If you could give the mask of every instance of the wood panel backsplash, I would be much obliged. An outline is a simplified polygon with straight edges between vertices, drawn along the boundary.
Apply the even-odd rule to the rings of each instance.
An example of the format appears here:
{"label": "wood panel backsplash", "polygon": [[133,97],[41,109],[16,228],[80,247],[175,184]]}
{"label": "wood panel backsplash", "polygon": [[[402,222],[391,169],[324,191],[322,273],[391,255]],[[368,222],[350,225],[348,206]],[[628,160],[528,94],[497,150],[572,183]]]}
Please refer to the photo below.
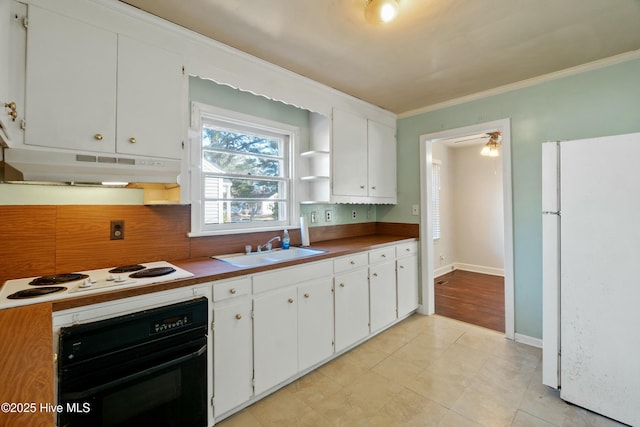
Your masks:
{"label": "wood panel backsplash", "polygon": [[[53,274],[162,260],[171,261],[244,251],[245,244],[255,246],[283,233],[277,231],[190,238],[186,236],[190,229],[190,205],[157,206],[97,205],[23,206],[0,205],[0,217],[4,231],[0,235],[0,285],[7,279]],[[353,224],[310,228],[310,242],[375,234],[393,234],[410,237],[418,237],[418,224],[359,223]],[[111,220],[124,220],[125,239],[121,240],[109,240]],[[291,245],[301,244],[299,229],[290,230]]]}

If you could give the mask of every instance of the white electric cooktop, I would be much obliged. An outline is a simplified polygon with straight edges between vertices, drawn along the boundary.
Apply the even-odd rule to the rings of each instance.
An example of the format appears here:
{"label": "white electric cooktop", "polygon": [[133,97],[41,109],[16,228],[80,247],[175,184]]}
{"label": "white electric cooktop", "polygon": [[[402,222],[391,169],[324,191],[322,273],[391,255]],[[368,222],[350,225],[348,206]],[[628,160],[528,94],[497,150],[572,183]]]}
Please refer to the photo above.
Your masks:
{"label": "white electric cooktop", "polygon": [[118,267],[75,272],[55,275],[7,280],[0,290],[0,308],[6,308],[67,298],[80,295],[100,292],[106,290],[136,287],[156,283],[188,278],[193,276],[193,274],[165,261],[159,261]]}

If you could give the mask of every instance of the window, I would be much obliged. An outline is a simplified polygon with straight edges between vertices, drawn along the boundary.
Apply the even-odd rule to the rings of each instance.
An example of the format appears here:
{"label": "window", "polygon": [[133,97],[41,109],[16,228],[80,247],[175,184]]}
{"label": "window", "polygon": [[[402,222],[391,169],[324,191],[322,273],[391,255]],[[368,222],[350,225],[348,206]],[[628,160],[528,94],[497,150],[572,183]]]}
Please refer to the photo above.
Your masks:
{"label": "window", "polygon": [[433,217],[432,219],[433,235],[434,240],[441,238],[441,226],[440,222],[441,198],[441,162],[434,159],[432,163],[432,178],[431,182],[432,188],[432,209]]}
{"label": "window", "polygon": [[227,232],[277,228],[281,229],[290,225],[290,220],[294,217],[292,195],[292,164],[291,159],[292,145],[297,129],[290,126],[208,106],[198,105],[199,126],[198,137],[192,139],[192,145],[197,146],[192,159],[196,170],[192,170],[192,197],[196,203],[192,203],[192,234],[209,234],[216,231]]}

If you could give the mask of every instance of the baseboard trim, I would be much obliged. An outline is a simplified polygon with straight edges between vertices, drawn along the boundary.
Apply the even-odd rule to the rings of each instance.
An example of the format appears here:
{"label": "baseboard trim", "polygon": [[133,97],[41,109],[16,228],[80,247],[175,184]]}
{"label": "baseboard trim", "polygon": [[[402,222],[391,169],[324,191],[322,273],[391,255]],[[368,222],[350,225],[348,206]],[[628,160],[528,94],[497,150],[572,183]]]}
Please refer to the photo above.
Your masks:
{"label": "baseboard trim", "polygon": [[504,269],[483,266],[470,264],[460,263],[453,263],[448,265],[438,268],[434,270],[434,278],[438,277],[451,272],[455,270],[460,270],[504,277]]}
{"label": "baseboard trim", "polygon": [[543,339],[536,338],[521,334],[515,333],[515,341],[521,343],[529,345],[534,347],[541,348],[543,347],[542,340]]}

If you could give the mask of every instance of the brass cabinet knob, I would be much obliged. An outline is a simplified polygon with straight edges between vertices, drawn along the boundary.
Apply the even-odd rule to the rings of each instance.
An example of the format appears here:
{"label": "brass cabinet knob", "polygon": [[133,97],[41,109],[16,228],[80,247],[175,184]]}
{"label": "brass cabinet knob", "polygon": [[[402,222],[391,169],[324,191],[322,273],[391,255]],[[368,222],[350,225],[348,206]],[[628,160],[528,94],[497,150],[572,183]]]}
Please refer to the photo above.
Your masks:
{"label": "brass cabinet knob", "polygon": [[363,189],[366,187],[363,185],[361,185],[360,188]]}
{"label": "brass cabinet knob", "polygon": [[376,189],[376,186],[374,186],[370,187],[374,190]]}
{"label": "brass cabinet knob", "polygon": [[382,258],[386,258],[386,254],[382,254],[381,256]]}
{"label": "brass cabinet knob", "polygon": [[236,314],[235,318],[238,320],[242,319],[242,318],[241,314]]}
{"label": "brass cabinet knob", "polygon": [[13,102],[6,103],[4,104],[5,108],[9,108],[11,110],[16,110],[17,108],[17,107],[16,103],[12,101]]}
{"label": "brass cabinet knob", "polygon": [[355,265],[357,263],[353,260],[351,261],[350,262],[351,265]]}
{"label": "brass cabinet knob", "polygon": [[13,110],[9,112],[9,115],[12,119],[16,119],[17,117],[17,112],[14,110]]}
{"label": "brass cabinet knob", "polygon": [[136,139],[134,137],[130,137],[129,140],[130,143],[136,143]]}
{"label": "brass cabinet knob", "polygon": [[234,288],[232,288],[228,291],[232,294],[236,294],[236,289]]}
{"label": "brass cabinet knob", "polygon": [[98,133],[99,134],[95,134],[94,137],[95,139],[99,141],[103,140],[103,135]]}
{"label": "brass cabinet knob", "polygon": [[406,253],[407,252],[410,252],[412,250],[409,248],[405,248]]}
{"label": "brass cabinet knob", "polygon": [[375,277],[378,277],[378,274],[377,273],[373,273],[374,278]]}
{"label": "brass cabinet knob", "polygon": [[404,269],[404,265],[402,265],[398,266],[402,269]]}
{"label": "brass cabinet knob", "polygon": [[289,298],[288,301],[289,303],[293,303],[294,301],[294,299],[293,298]]}
{"label": "brass cabinet knob", "polygon": [[311,296],[307,293],[305,293],[304,296],[305,298],[309,298]]}
{"label": "brass cabinet knob", "polygon": [[340,285],[339,286],[343,288],[345,287],[345,284],[344,283],[340,283]]}

